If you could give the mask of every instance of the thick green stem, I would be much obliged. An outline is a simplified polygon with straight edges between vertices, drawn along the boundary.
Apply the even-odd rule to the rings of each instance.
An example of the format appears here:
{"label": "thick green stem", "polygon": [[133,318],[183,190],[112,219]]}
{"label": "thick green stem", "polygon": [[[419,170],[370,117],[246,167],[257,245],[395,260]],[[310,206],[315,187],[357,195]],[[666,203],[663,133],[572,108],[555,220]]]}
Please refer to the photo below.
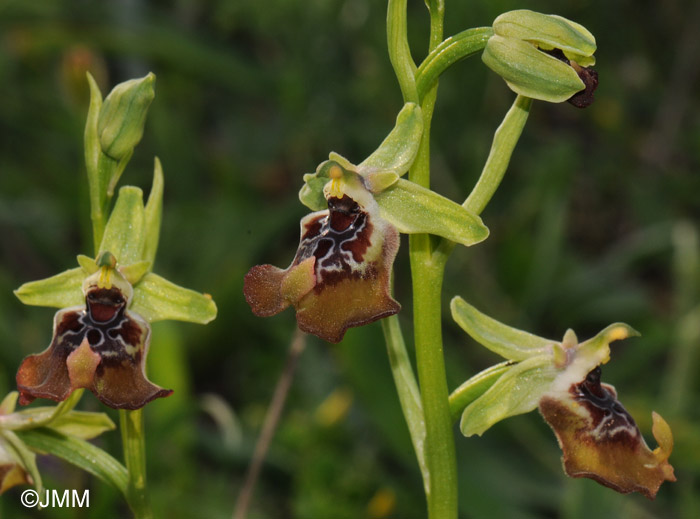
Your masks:
{"label": "thick green stem", "polygon": [[[425,457],[429,474],[428,515],[430,519],[457,519],[457,475],[455,449],[449,405],[442,340],[441,319],[441,292],[444,269],[444,261],[434,261],[430,235],[418,234],[409,237],[409,247],[413,289],[414,331],[418,375],[426,431],[425,446]],[[420,102],[424,119],[424,131],[418,154],[409,173],[409,179],[426,188],[430,188],[430,127],[437,91],[436,81]],[[430,52],[436,48],[442,39],[442,25],[444,14],[444,4],[440,1],[433,1],[428,4],[431,17]]]}
{"label": "thick green stem", "polygon": [[426,431],[425,450],[426,461],[430,477],[430,489],[428,495],[428,516],[432,519],[457,519],[457,478],[455,449],[448,395],[441,331],[441,292],[444,269],[444,264],[433,261],[429,235],[412,235],[409,240],[413,290],[414,320],[414,337],[416,348],[417,366]]}
{"label": "thick green stem", "polygon": [[147,492],[146,472],[145,439],[142,409],[132,411],[120,410],[119,414],[125,463],[129,476],[127,496],[127,501],[136,519],[151,519],[153,515]]}

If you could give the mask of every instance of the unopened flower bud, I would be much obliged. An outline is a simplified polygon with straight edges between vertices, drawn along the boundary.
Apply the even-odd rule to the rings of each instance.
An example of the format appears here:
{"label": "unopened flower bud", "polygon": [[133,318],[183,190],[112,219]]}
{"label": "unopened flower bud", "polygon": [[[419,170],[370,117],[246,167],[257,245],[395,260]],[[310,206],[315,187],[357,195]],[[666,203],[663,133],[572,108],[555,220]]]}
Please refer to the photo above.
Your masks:
{"label": "unopened flower bud", "polygon": [[155,76],[152,72],[143,78],[130,80],[117,85],[104,100],[98,119],[98,134],[102,151],[115,160],[119,160],[129,154],[142,138],[147,112],[155,94],[154,90]]}
{"label": "unopened flower bud", "polygon": [[592,93],[597,85],[597,76],[593,70],[585,68],[595,63],[594,53],[596,49],[595,39],[589,31],[580,25],[558,16],[541,14],[527,10],[517,10],[500,15],[493,23],[494,35],[489,40],[482,56],[484,63],[503,78],[511,89],[520,95],[551,102],[562,102],[568,100],[581,91],[585,92],[586,100],[577,99],[576,106],[586,106],[592,102]]}

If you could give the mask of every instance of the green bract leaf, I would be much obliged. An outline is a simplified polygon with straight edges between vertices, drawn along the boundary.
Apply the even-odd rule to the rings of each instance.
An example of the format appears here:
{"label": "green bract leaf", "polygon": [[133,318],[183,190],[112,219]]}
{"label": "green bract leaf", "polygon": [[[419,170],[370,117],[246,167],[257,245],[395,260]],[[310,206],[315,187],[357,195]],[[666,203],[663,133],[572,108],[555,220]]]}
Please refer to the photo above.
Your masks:
{"label": "green bract leaf", "polygon": [[211,297],[176,285],[153,273],[148,273],[134,288],[134,294],[131,309],[150,322],[168,319],[206,324],[215,318],[217,313],[217,307]]}
{"label": "green bract leaf", "polygon": [[128,265],[141,261],[144,241],[144,229],[145,213],[142,198],[142,192],[140,188],[129,186],[125,186],[120,189],[118,199],[107,223],[99,249],[101,253],[108,251],[114,255],[120,265]]}
{"label": "green bract leaf", "polygon": [[465,436],[480,435],[494,424],[506,418],[531,411],[536,408],[541,397],[550,387],[559,372],[553,365],[551,355],[542,355],[529,358],[512,366],[479,398],[471,404],[464,410],[460,424],[460,429]]}
{"label": "green bract leaf", "polygon": [[402,233],[427,233],[437,235],[458,243],[469,246],[486,239],[489,233],[487,228],[479,217],[471,213],[462,206],[430,190],[403,179],[399,179],[396,183],[380,193],[374,195],[380,209],[381,216],[391,223]]}
{"label": "green bract leaf", "polygon": [[22,440],[30,447],[39,452],[49,453],[63,459],[112,485],[126,495],[127,490],[128,474],[125,467],[117,460],[101,449],[81,439],[68,437],[58,432],[45,428],[39,428],[20,433]]}
{"label": "green bract leaf", "polygon": [[[397,117],[395,127],[375,151],[357,167],[357,171],[364,177],[376,172],[392,172],[399,176],[407,172],[416,156],[420,144],[423,127],[423,119],[420,107],[414,103],[406,103]],[[373,191],[377,191],[369,187]]]}
{"label": "green bract leaf", "polygon": [[148,200],[145,207],[145,236],[141,257],[152,264],[154,262],[159,240],[162,211],[162,205],[164,186],[163,172],[160,160],[156,157],[154,163],[154,175],[151,189]]}
{"label": "green bract leaf", "polygon": [[61,273],[45,279],[26,283],[13,292],[24,304],[31,305],[63,308],[81,305],[85,302],[82,290],[82,282],[85,277],[85,273],[81,267],[68,270]]}
{"label": "green bract leaf", "polygon": [[551,355],[555,341],[550,341],[524,331],[505,325],[482,313],[459,296],[452,298],[450,306],[453,318],[457,324],[475,340],[493,352],[507,359],[517,361],[545,354]]}
{"label": "green bract leaf", "polygon": [[106,186],[108,183],[108,179],[101,179],[98,173],[98,162],[100,157],[101,151],[97,129],[97,123],[100,110],[102,106],[102,95],[92,75],[88,72],[87,77],[90,93],[90,101],[84,135],[85,159],[90,187],[91,206],[102,207],[102,202],[100,194],[104,195],[106,192]]}

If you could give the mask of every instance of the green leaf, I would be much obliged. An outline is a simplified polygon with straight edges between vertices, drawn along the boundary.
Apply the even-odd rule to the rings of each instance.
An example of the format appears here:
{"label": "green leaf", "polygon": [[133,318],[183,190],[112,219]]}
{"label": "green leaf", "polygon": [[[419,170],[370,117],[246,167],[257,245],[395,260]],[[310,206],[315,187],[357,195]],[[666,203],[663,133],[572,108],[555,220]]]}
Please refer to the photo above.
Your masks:
{"label": "green leaf", "polygon": [[45,428],[39,428],[18,433],[26,445],[39,452],[52,454],[86,471],[118,489],[126,497],[127,489],[128,475],[125,467],[113,457],[101,449],[81,439],[68,437],[58,432]]}
{"label": "green leaf", "polygon": [[42,479],[36,463],[36,456],[28,447],[25,443],[22,438],[12,431],[0,429],[0,441],[4,442],[4,447],[19,463],[31,477],[34,483],[34,486],[37,492],[41,493],[43,489]]}
{"label": "green leaf", "polygon": [[[406,103],[397,117],[395,126],[378,148],[357,167],[358,173],[365,177],[377,172],[392,172],[399,176],[406,173],[415,159],[421,140],[423,128],[423,119],[420,107],[414,103]],[[373,186],[368,186],[371,191],[376,192]]]}
{"label": "green leaf", "polygon": [[551,355],[542,355],[527,359],[512,366],[480,397],[469,405],[463,412],[460,424],[461,431],[465,436],[480,435],[494,424],[508,417],[529,412],[536,408],[541,397],[550,387],[558,372],[553,365]]}
{"label": "green leaf", "polygon": [[156,255],[159,239],[161,223],[163,199],[164,181],[162,168],[160,160],[156,157],[154,163],[154,175],[151,189],[148,200],[145,207],[145,238],[143,244],[143,250],[141,256],[144,260],[153,264]]}
{"label": "green leaf", "polygon": [[390,222],[402,233],[427,233],[437,235],[458,243],[469,246],[486,239],[489,233],[487,228],[479,217],[471,213],[462,206],[432,191],[407,180],[399,179],[395,184],[380,193],[375,194],[375,199],[379,205],[381,216]]}
{"label": "green leaf", "polygon": [[518,361],[545,354],[552,355],[552,349],[556,341],[551,341],[501,323],[479,311],[460,297],[456,296],[452,300],[450,306],[453,318],[457,324],[475,340],[488,349],[507,359]]}
{"label": "green leaf", "polygon": [[107,223],[102,241],[99,248],[100,253],[109,251],[116,257],[119,265],[129,265],[141,261],[144,241],[144,229],[145,213],[142,198],[142,192],[140,188],[129,186],[125,186],[120,189],[118,199]]}
{"label": "green leaf", "polygon": [[217,308],[211,297],[179,286],[153,273],[148,273],[134,288],[133,301],[130,308],[150,322],[162,320],[177,320],[205,324],[216,318]]}
{"label": "green leaf", "polygon": [[475,400],[485,393],[514,363],[511,361],[505,361],[488,368],[475,375],[461,385],[450,394],[449,398],[450,412],[453,422],[457,421],[465,408]]}
{"label": "green leaf", "polygon": [[82,289],[82,283],[86,276],[83,268],[79,267],[62,272],[46,279],[29,282],[24,284],[14,291],[15,295],[25,304],[30,305],[64,308],[74,306],[84,305],[85,301]]}

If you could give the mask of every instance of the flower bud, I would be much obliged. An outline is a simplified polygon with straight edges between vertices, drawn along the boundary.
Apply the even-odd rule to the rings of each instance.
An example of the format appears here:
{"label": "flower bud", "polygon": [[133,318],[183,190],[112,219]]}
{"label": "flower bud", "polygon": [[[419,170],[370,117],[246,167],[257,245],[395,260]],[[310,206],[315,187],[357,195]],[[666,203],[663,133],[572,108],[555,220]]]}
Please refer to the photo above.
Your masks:
{"label": "flower bud", "polygon": [[155,95],[154,88],[155,76],[152,72],[143,78],[130,80],[117,85],[105,99],[99,114],[97,129],[102,151],[107,155],[116,160],[120,160],[129,154],[142,138],[145,121],[148,109]]}
{"label": "flower bud", "polygon": [[489,40],[482,56],[484,63],[503,78],[513,91],[524,96],[551,102],[560,102],[568,100],[585,88],[587,103],[577,102],[576,106],[585,106],[592,101],[592,92],[597,84],[597,76],[594,71],[584,68],[595,63],[594,53],[596,49],[595,37],[582,26],[558,16],[541,14],[527,10],[518,10],[502,14],[493,22],[494,34]]}

